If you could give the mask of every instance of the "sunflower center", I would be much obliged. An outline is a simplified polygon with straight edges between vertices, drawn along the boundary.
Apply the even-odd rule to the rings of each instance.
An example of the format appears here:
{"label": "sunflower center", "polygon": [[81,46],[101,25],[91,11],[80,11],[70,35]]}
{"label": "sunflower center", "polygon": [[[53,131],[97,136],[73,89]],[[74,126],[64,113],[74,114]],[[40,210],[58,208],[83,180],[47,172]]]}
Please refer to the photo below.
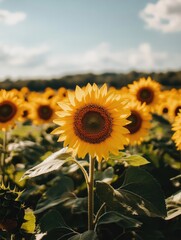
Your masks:
{"label": "sunflower center", "polygon": [[4,102],[0,104],[0,122],[4,122],[3,123],[10,121],[16,114],[17,110],[16,104],[15,106],[13,103],[6,101],[4,101]]}
{"label": "sunflower center", "polygon": [[177,116],[181,108],[181,106],[177,106],[177,108],[175,110],[175,116]]}
{"label": "sunflower center", "polygon": [[137,132],[141,127],[142,123],[142,119],[138,112],[134,111],[131,111],[131,114],[127,119],[132,122],[130,123],[129,124],[125,126],[130,132],[130,134],[133,134]]}
{"label": "sunflower center", "polygon": [[162,111],[162,113],[168,113],[168,108],[166,107],[164,107]]}
{"label": "sunflower center", "polygon": [[38,110],[39,117],[44,120],[49,120],[51,117],[53,113],[53,112],[52,108],[48,105],[43,105],[39,107]]}
{"label": "sunflower center", "polygon": [[101,106],[95,104],[91,104],[83,107],[76,112],[74,118],[74,131],[77,136],[82,140],[86,142],[94,144],[103,142],[104,141],[109,137],[110,137],[112,130],[112,126],[113,122],[110,114],[106,109]]}
{"label": "sunflower center", "polygon": [[144,87],[146,88],[142,88],[138,91],[137,95],[137,99],[142,103],[150,104],[153,100],[154,96],[154,92],[149,88],[148,88]]}

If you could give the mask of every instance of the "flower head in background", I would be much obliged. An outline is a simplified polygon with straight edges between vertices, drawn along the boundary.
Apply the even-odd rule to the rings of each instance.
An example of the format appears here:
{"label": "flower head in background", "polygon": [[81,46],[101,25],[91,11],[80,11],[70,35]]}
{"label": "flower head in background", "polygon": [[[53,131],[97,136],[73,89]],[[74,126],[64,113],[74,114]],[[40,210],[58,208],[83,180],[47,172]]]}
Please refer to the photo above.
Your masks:
{"label": "flower head in background", "polygon": [[155,108],[157,104],[159,104],[160,99],[160,95],[161,87],[159,83],[153,80],[149,77],[147,79],[143,78],[142,78],[138,81],[134,81],[132,85],[131,83],[129,86],[130,92],[135,100],[138,100],[141,104],[144,103],[149,107],[150,111],[154,111]]}
{"label": "flower head in background", "polygon": [[57,109],[57,104],[53,97],[50,99],[49,99],[42,94],[39,93],[39,94],[31,96],[29,99],[29,104],[31,109],[29,109],[29,113],[28,115],[29,119],[31,119],[34,124],[39,125],[48,123],[52,123],[54,118],[55,118],[55,112]]}
{"label": "flower head in background", "polygon": [[178,150],[181,150],[181,110],[180,110],[174,121],[174,123],[172,125],[172,129],[174,132],[174,133],[172,137],[172,138],[174,141]]}
{"label": "flower head in background", "polygon": [[128,118],[128,119],[130,122],[126,127],[129,131],[130,132],[127,137],[128,137],[130,146],[131,145],[140,144],[148,134],[149,129],[151,128],[151,124],[150,119],[151,121],[151,115],[145,103],[143,104],[138,103],[140,102],[131,102],[127,105],[131,112],[131,114]]}
{"label": "flower head in background", "polygon": [[0,93],[0,129],[7,129],[13,126],[14,126],[15,122],[18,121],[22,114],[24,109],[23,104],[23,99],[20,98],[15,95],[14,92],[3,90],[1,90]]}

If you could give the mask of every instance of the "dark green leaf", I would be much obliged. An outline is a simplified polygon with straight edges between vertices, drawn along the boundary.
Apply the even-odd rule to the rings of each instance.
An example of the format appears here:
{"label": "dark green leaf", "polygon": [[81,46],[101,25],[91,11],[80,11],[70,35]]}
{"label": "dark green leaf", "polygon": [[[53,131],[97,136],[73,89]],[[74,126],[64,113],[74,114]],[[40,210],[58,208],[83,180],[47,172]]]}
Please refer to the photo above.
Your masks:
{"label": "dark green leaf", "polygon": [[66,176],[63,176],[63,177],[55,179],[51,186],[47,191],[42,199],[38,202],[37,207],[35,212],[36,214],[44,211],[48,209],[61,203],[63,203],[68,199],[70,198],[70,195],[74,188],[74,184],[72,179]]}
{"label": "dark green leaf", "polygon": [[150,240],[154,240],[152,239],[157,240],[164,240],[165,238],[163,234],[159,231],[155,231],[154,229],[154,231],[150,229],[151,230],[141,233],[143,232],[138,233],[140,234],[136,236],[139,236],[138,240],[140,240],[140,238],[143,239]]}
{"label": "dark green leaf", "polygon": [[134,215],[145,215],[155,217],[162,217],[166,215],[166,210],[164,198],[162,191],[159,185],[156,181],[150,174],[143,170],[139,168],[129,167],[125,172],[125,177],[123,185],[117,190],[108,184],[103,182],[98,181],[97,184],[96,191],[99,198],[109,206],[109,208],[115,210],[120,211],[120,213]]}
{"label": "dark green leaf", "polygon": [[100,180],[104,182],[111,183],[114,176],[114,169],[111,167],[107,167],[109,168],[106,168],[103,172],[99,171],[96,172],[95,177],[96,180]]}
{"label": "dark green leaf", "polygon": [[73,194],[72,194],[68,196],[67,194],[67,198],[64,200],[63,205],[65,207],[70,209],[71,211],[71,213],[75,214],[79,213],[80,214],[87,212],[87,197],[77,197]]}
{"label": "dark green leaf", "polygon": [[44,237],[40,240],[67,240],[69,239],[76,234],[78,234],[72,230],[72,229],[64,227],[59,227],[61,228],[57,228],[50,230],[51,231],[47,232],[47,235],[43,236]]}
{"label": "dark green leaf", "polygon": [[41,231],[42,232],[47,232],[53,229],[64,226],[67,226],[64,221],[63,218],[59,212],[55,210],[51,210],[48,212],[40,219],[39,224]]}
{"label": "dark green leaf", "polygon": [[[147,204],[148,204],[151,215],[156,215],[162,217],[166,216],[166,208],[164,196],[163,192],[158,182],[153,177],[153,176],[146,171],[140,168],[133,167],[129,167],[125,172],[125,176],[123,184],[119,190],[120,192],[124,191],[124,193],[127,192],[127,196],[131,193],[133,193],[136,198],[136,196],[140,197],[140,201],[141,200],[143,199],[147,206]],[[142,202],[141,204],[140,208],[142,206]]]}
{"label": "dark green leaf", "polygon": [[68,239],[71,240],[98,240],[98,238],[97,234],[93,231],[87,231],[81,234],[76,235]]}
{"label": "dark green leaf", "polygon": [[130,228],[137,227],[141,226],[142,223],[134,219],[123,215],[119,213],[114,211],[109,211],[111,212],[107,212],[100,217],[98,221],[97,226],[101,225],[106,224],[114,223],[119,225],[124,228]]}

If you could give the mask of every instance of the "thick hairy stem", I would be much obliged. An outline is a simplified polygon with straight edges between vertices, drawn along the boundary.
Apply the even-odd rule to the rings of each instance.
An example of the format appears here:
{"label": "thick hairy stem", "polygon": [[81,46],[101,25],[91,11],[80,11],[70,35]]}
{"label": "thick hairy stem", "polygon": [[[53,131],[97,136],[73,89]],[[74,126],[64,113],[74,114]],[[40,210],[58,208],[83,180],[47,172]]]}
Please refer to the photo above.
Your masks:
{"label": "thick hairy stem", "polygon": [[94,226],[94,171],[95,159],[90,156],[89,157],[89,176],[88,193],[88,230],[93,230]]}

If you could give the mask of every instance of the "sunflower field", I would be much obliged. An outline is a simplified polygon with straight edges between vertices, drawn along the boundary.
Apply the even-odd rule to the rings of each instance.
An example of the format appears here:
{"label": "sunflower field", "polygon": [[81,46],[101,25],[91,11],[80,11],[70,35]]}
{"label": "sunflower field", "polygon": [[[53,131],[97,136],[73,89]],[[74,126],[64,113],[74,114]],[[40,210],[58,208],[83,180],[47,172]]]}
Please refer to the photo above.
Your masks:
{"label": "sunflower field", "polygon": [[181,240],[181,234],[181,104],[181,89],[165,89],[156,81],[149,77],[142,78],[120,89],[105,85],[89,84],[81,88],[77,85],[74,91],[62,87],[58,89],[46,88],[44,92],[34,92],[25,87],[20,89],[0,90],[0,149],[1,153],[0,166],[0,240],[122,240]]}

